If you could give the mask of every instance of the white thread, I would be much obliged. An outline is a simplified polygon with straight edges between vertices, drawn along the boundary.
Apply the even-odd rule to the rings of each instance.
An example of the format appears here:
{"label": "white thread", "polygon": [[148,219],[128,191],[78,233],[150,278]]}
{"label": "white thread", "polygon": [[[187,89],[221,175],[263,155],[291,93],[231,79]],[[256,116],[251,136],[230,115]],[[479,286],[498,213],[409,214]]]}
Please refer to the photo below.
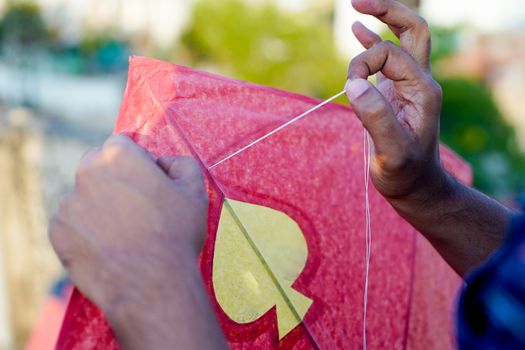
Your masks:
{"label": "white thread", "polygon": [[365,128],[363,131],[363,150],[364,172],[365,203],[365,244],[366,248],[365,259],[365,283],[363,297],[363,350],[367,349],[366,335],[367,321],[368,289],[369,285],[369,275],[371,256],[372,240],[371,219],[369,197],[370,162],[371,158],[371,143],[369,135]]}
{"label": "white thread", "polygon": [[274,134],[292,124],[320,108],[346,93],[346,89],[335,95],[315,106],[310,109],[302,114],[292,119],[256,140],[252,142],[246,146],[231,154],[209,167],[208,166],[208,171],[212,169],[226,161],[234,157]]}
{"label": "white thread", "polygon": [[[369,282],[369,274],[371,258],[372,244],[371,215],[370,211],[369,194],[370,165],[371,155],[371,141],[368,132],[364,128],[363,135],[364,184],[365,194],[365,276],[365,281],[363,297],[363,350],[367,349],[366,333],[367,321],[368,292]],[[301,119],[346,93],[346,86],[344,90],[315,106],[302,114],[292,119],[240,149],[217,162],[207,169],[210,170],[227,161],[281,130]]]}

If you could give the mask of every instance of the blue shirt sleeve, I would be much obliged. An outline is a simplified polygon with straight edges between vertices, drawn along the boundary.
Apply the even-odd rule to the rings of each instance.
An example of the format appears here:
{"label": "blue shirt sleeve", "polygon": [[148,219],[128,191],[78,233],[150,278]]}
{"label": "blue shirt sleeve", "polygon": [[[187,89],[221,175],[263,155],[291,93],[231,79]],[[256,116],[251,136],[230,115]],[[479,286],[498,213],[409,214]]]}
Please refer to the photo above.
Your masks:
{"label": "blue shirt sleeve", "polygon": [[457,322],[457,329],[458,345],[461,350],[525,349],[525,217],[521,216],[514,219],[502,248],[482,267],[468,277],[459,302]]}

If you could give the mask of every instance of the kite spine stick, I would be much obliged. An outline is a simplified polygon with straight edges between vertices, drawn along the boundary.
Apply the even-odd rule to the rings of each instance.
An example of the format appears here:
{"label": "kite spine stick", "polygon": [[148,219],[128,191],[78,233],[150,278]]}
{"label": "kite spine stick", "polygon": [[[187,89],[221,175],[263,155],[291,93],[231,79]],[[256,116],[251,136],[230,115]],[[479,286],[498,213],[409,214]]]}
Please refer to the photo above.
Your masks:
{"label": "kite spine stick", "polygon": [[260,142],[301,119],[329,103],[346,93],[346,89],[324,101],[317,105],[300,115],[292,119],[273,130],[256,140],[244,147],[231,154],[219,161],[207,168],[211,170],[221,164],[245,151]]}

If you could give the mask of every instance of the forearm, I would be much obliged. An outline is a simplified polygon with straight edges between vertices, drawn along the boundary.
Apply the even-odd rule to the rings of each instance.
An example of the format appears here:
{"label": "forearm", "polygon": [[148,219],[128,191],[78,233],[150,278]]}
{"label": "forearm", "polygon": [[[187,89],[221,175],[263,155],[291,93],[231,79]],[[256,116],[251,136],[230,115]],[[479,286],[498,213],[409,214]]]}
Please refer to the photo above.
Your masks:
{"label": "forearm", "polygon": [[154,349],[158,350],[189,349],[227,349],[227,345],[212,308],[197,268],[188,268],[181,274],[176,273],[170,276],[166,276],[166,287],[164,291],[152,291],[151,296],[146,299],[141,295],[136,297],[132,296],[118,305],[109,320],[121,347],[126,350]]}
{"label": "forearm", "polygon": [[424,235],[450,265],[462,276],[483,263],[502,243],[513,213],[512,211],[493,199],[475,190],[460,183],[444,172],[438,184],[427,186],[432,191],[407,199],[390,201],[395,209],[410,223]]}

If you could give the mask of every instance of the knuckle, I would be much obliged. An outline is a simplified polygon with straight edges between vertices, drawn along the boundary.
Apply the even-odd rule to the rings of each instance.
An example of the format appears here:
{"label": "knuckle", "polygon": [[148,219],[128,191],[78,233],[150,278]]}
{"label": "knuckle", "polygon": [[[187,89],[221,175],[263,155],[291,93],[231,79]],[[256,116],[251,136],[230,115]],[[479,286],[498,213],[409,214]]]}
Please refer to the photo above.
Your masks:
{"label": "knuckle", "polygon": [[382,48],[388,51],[394,50],[398,49],[398,46],[396,44],[389,40],[384,40],[386,41],[382,41],[379,45],[381,45]]}
{"label": "knuckle", "polygon": [[53,246],[56,241],[56,236],[59,229],[58,222],[59,219],[58,219],[57,215],[54,215],[50,221],[48,229],[48,235]]}
{"label": "knuckle", "polygon": [[192,171],[192,173],[199,173],[200,175],[200,165],[197,161],[197,160],[192,157],[183,157],[182,159],[182,163],[185,168]]}
{"label": "knuckle", "polygon": [[427,103],[428,106],[435,106],[435,104],[440,104],[442,100],[443,96],[443,92],[440,84],[430,77],[423,83],[421,90],[423,94],[423,97]]}
{"label": "knuckle", "polygon": [[381,56],[384,56],[385,58],[389,56],[399,56],[399,54],[402,50],[397,44],[389,40],[385,40],[378,44],[378,52],[379,50]]}
{"label": "knuckle", "polygon": [[363,52],[354,58],[352,60],[349,65],[348,72],[348,77],[351,79],[358,77],[363,78],[368,77],[369,71],[367,62],[369,59],[371,51],[369,50]]}
{"label": "knuckle", "polygon": [[109,140],[109,141],[106,145],[106,149],[108,149],[112,150],[116,152],[123,152],[129,149],[129,144],[123,140],[117,135],[118,136],[113,136],[114,140],[114,141]]}
{"label": "knuckle", "polygon": [[[127,161],[131,158],[133,158],[134,154],[129,147],[125,144],[120,143],[116,143],[105,146],[103,153],[103,160],[100,165],[105,168],[111,168],[115,167],[119,168],[122,166],[126,166],[128,165]],[[137,159],[133,159],[134,161]]]}
{"label": "knuckle", "polygon": [[130,154],[132,149],[130,142],[132,142],[128,138],[122,135],[114,135],[109,138],[104,144],[104,149],[103,151],[106,157],[108,156],[111,158],[121,158]]}
{"label": "knuckle", "polygon": [[67,211],[69,204],[67,199],[63,197],[63,198],[60,199],[58,206],[58,213],[65,214]]}
{"label": "knuckle", "polygon": [[90,162],[100,154],[100,148],[98,147],[94,147],[85,152],[83,156],[81,157],[80,162],[81,163],[88,163]]}
{"label": "knuckle", "polygon": [[93,172],[96,168],[96,165],[99,161],[102,155],[102,153],[99,148],[94,148],[87,152],[80,161],[75,174],[76,185],[83,185],[86,180],[90,179]]}
{"label": "knuckle", "polygon": [[416,25],[419,29],[428,29],[429,27],[429,25],[426,19],[421,16],[417,15],[416,16],[414,20],[414,21]]}
{"label": "knuckle", "polygon": [[383,164],[383,168],[386,173],[392,175],[397,175],[405,173],[406,169],[410,168],[410,164],[412,163],[412,158],[408,155],[402,153],[395,157],[390,157],[386,159]]}
{"label": "knuckle", "polygon": [[119,145],[123,146],[128,145],[131,141],[127,136],[120,134],[116,134],[109,137],[104,144],[106,146],[112,146]]}
{"label": "knuckle", "polygon": [[83,180],[88,179],[89,179],[91,171],[92,171],[92,167],[89,163],[85,162],[81,162],[78,167],[76,173],[75,180],[77,185],[83,185],[85,181]]}
{"label": "knuckle", "polygon": [[386,105],[386,104],[381,101],[378,101],[375,97],[368,102],[366,106],[363,106],[363,110],[367,112],[362,113],[369,118],[378,119],[382,117],[383,117],[389,113],[389,111]]}
{"label": "knuckle", "polygon": [[192,157],[185,156],[178,158],[177,163],[176,163],[184,177],[188,182],[193,183],[198,183],[203,181],[203,178],[200,165],[198,161]]}
{"label": "knuckle", "polygon": [[82,251],[78,244],[78,237],[76,232],[66,219],[61,215],[57,215],[51,220],[48,231],[48,238],[57,256],[65,269],[71,272],[74,266],[79,259],[79,255]]}
{"label": "knuckle", "polygon": [[56,215],[51,219],[48,230],[48,234],[49,240],[54,249],[57,253],[60,256],[64,254],[65,246],[63,243],[64,241],[64,233],[63,235],[64,227],[63,220],[60,215]]}
{"label": "knuckle", "polygon": [[71,204],[71,200],[72,196],[71,192],[67,193],[60,199],[58,206],[58,214],[61,215],[66,215],[68,211]]}
{"label": "knuckle", "polygon": [[421,40],[430,41],[431,37],[431,35],[428,22],[423,17],[419,16],[417,16],[415,20],[415,23],[414,28],[416,32],[419,36]]}
{"label": "knuckle", "polygon": [[384,163],[384,169],[387,173],[394,174],[404,174],[409,173],[416,163],[417,159],[416,155],[408,142],[404,142],[397,145],[397,151],[395,152],[398,156],[389,157]]}
{"label": "knuckle", "polygon": [[121,159],[126,157],[130,154],[129,150],[128,145],[119,143],[120,144],[115,144],[112,148],[112,149],[115,159]]}
{"label": "knuckle", "polygon": [[431,87],[432,91],[433,89],[434,94],[440,98],[443,96],[443,91],[441,86],[438,82],[433,79],[430,81]]}

